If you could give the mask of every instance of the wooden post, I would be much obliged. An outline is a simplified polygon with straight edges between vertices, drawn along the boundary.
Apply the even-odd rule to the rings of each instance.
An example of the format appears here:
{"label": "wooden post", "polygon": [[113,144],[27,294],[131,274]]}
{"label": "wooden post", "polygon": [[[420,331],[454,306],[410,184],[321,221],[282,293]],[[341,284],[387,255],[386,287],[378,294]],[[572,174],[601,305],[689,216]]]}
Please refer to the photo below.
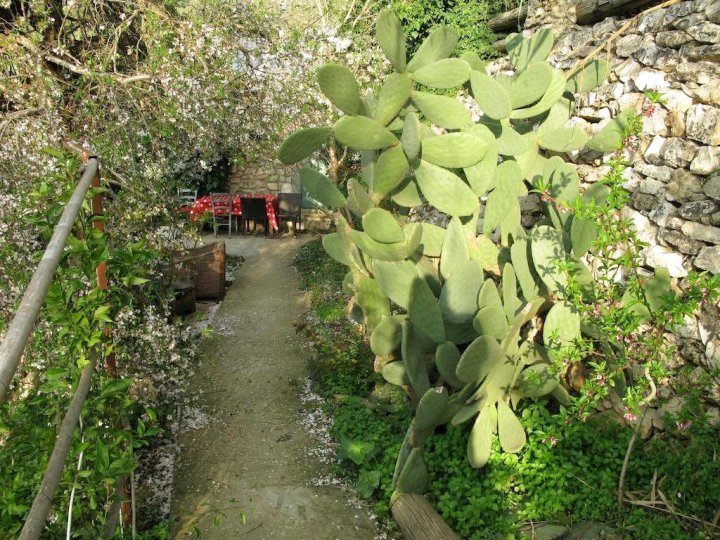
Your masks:
{"label": "wooden post", "polygon": [[450,528],[422,494],[401,494],[392,505],[391,509],[394,517],[401,529],[404,536],[407,540],[460,540],[458,535]]}
{"label": "wooden post", "polygon": [[523,5],[509,11],[499,14],[492,18],[486,23],[489,28],[495,32],[516,31],[521,30],[528,13],[528,6],[526,1]]}
{"label": "wooden post", "polygon": [[602,20],[611,15],[620,15],[644,8],[652,4],[658,3],[657,1],[649,0],[581,0],[575,7],[577,24],[591,24]]}

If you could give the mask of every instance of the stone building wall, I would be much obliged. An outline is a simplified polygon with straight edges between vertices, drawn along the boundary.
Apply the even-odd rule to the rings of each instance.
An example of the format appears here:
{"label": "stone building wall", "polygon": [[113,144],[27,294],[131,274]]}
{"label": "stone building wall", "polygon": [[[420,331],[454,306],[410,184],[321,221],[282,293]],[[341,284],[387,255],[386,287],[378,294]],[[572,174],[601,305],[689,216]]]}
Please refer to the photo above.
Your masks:
{"label": "stone building wall", "polygon": [[[595,133],[621,111],[634,108],[643,114],[644,134],[632,164],[625,172],[625,187],[631,194],[631,205],[624,212],[635,224],[641,239],[650,245],[643,250],[644,264],[649,268],[667,267],[672,277],[682,280],[690,270],[707,270],[717,275],[720,270],[720,0],[689,0],[640,16],[636,24],[617,37],[598,57],[610,60],[612,71],[609,81],[596,91],[581,95],[577,105],[579,118],[571,120],[585,127],[589,133]],[[560,68],[569,69],[604,42],[629,19],[613,16],[590,26],[578,26],[573,19],[572,0],[530,1],[525,33],[529,35],[538,27],[552,27],[557,39],[549,62]],[[714,306],[708,306],[699,320],[688,320],[687,327],[677,331],[679,350],[684,357],[698,364],[717,366],[720,359],[720,314]],[[569,156],[576,162],[579,175],[586,185],[598,180],[608,169],[603,164],[607,156],[587,152]],[[646,95],[647,91],[658,92],[664,104],[653,104]],[[537,205],[527,199],[523,206],[530,211]]]}
{"label": "stone building wall", "polygon": [[300,192],[300,181],[297,167],[290,167],[283,164],[278,160],[266,162],[255,162],[233,167],[228,178],[228,190],[243,193],[261,193]]}

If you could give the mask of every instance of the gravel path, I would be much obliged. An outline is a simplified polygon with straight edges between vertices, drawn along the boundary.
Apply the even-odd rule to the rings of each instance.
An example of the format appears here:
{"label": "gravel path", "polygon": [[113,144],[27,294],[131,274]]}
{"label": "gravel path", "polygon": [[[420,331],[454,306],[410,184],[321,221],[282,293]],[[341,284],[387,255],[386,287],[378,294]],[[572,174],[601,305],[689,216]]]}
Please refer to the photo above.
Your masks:
{"label": "gravel path", "polygon": [[306,411],[299,398],[307,372],[307,353],[300,348],[300,338],[294,333],[293,322],[307,307],[306,296],[298,291],[298,275],[291,264],[301,239],[232,238],[227,244],[228,254],[244,256],[246,260],[213,321],[214,336],[206,340],[202,348],[202,361],[192,384],[209,418],[206,426],[184,433],[180,438],[181,452],[175,475],[172,510],[173,538],[188,538],[200,533],[203,539],[268,538],[291,538],[296,540],[373,539],[375,528],[366,511],[351,502],[352,496],[337,486],[313,487],[313,480],[323,476],[323,466],[309,455],[316,444],[299,422]]}

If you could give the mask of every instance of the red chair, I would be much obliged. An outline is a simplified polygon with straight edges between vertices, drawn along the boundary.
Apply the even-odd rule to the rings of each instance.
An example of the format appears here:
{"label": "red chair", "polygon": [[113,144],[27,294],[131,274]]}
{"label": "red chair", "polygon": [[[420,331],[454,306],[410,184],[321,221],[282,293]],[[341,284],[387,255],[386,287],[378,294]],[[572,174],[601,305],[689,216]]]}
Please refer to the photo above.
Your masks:
{"label": "red chair", "polygon": [[228,226],[228,237],[231,237],[232,223],[232,203],[234,194],[230,193],[210,193],[214,236],[217,237],[218,228],[224,226]]}

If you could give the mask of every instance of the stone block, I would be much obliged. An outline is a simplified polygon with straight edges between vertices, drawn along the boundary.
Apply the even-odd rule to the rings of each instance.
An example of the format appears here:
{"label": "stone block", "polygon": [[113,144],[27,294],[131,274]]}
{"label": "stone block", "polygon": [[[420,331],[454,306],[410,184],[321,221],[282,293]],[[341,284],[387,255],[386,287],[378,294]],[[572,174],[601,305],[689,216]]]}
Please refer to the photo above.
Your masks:
{"label": "stone block", "polygon": [[621,213],[624,218],[632,223],[637,234],[638,239],[649,244],[655,243],[658,232],[658,227],[650,223],[650,220],[642,214],[626,206],[627,207],[622,208]]}
{"label": "stone block", "polygon": [[641,35],[635,34],[630,34],[624,36],[617,40],[615,50],[615,54],[620,57],[626,58],[634,54],[640,49],[643,39]]}
{"label": "stone block", "polygon": [[648,212],[648,217],[655,223],[661,227],[667,227],[669,222],[673,219],[679,220],[679,224],[675,228],[680,229],[684,221],[675,217],[677,213],[677,207],[668,201],[662,201]]}
{"label": "stone block", "polygon": [[716,44],[708,45],[701,45],[689,44],[681,47],[680,52],[681,57],[686,61],[691,61],[695,62],[700,61],[716,62],[720,61],[720,45]]}
{"label": "stone block", "polygon": [[696,241],[689,238],[685,235],[677,231],[661,229],[658,233],[658,239],[668,244],[681,253],[689,255],[696,255],[704,246],[703,242]]}
{"label": "stone block", "polygon": [[619,80],[624,83],[628,83],[634,77],[638,75],[643,68],[639,63],[630,58],[628,58],[617,66],[614,71]]}
{"label": "stone block", "polygon": [[681,203],[696,200],[699,198],[705,198],[703,191],[703,185],[700,177],[684,169],[675,169],[671,176],[671,180],[666,187],[665,198],[671,201],[676,201]]}
{"label": "stone block", "polygon": [[707,146],[699,148],[690,166],[691,172],[702,175],[709,175],[720,169],[720,148],[716,146],[712,147]]}
{"label": "stone block", "polygon": [[667,129],[667,134],[672,137],[684,137],[685,133],[685,115],[683,112],[676,110],[670,110],[665,118]]}
{"label": "stone block", "polygon": [[653,44],[644,46],[633,54],[633,58],[645,65],[664,71],[669,71],[674,69],[680,61],[680,54],[676,50],[669,48],[660,48]]}
{"label": "stone block", "polygon": [[681,230],[686,222],[680,218],[675,216],[672,216],[666,219],[666,224],[663,226],[670,230]]}
{"label": "stone block", "polygon": [[695,258],[693,262],[696,267],[702,270],[707,270],[714,274],[720,273],[720,246],[709,246],[701,249],[697,256]]}
{"label": "stone block", "polygon": [[619,26],[618,20],[614,17],[609,17],[599,22],[592,27],[592,34],[595,39],[601,39],[605,37],[612,32],[614,32]]}
{"label": "stone block", "polygon": [[631,203],[633,207],[639,211],[644,213],[648,213],[654,209],[657,205],[659,201],[655,196],[650,194],[642,193],[638,191],[631,194]]}
{"label": "stone block", "polygon": [[700,13],[693,13],[688,16],[677,20],[671,26],[676,29],[686,30],[686,31],[690,28],[694,28],[706,21],[705,15]]}
{"label": "stone block", "polygon": [[684,260],[682,255],[662,246],[654,245],[643,249],[640,254],[644,264],[652,268],[665,268],[671,277],[676,278],[681,278],[687,276],[688,272],[684,267]]}
{"label": "stone block", "polygon": [[643,178],[637,183],[636,188],[638,192],[647,194],[659,197],[663,197],[665,192],[665,185],[663,182],[650,178]]}
{"label": "stone block", "polygon": [[687,32],[680,30],[671,30],[669,31],[664,31],[658,32],[655,38],[658,46],[663,47],[678,48],[693,39]]}
{"label": "stone block", "polygon": [[720,173],[714,175],[707,179],[703,187],[704,193],[709,197],[716,200],[720,200]]}
{"label": "stone block", "polygon": [[673,77],[677,80],[682,81],[691,81],[701,85],[713,84],[711,83],[720,77],[720,66],[712,62],[702,61],[698,62],[688,62],[680,63],[673,73]]}
{"label": "stone block", "polygon": [[689,202],[682,204],[678,210],[678,214],[684,219],[692,221],[697,221],[701,218],[715,213],[720,207],[715,201],[709,200],[699,201]]}
{"label": "stone block", "polygon": [[687,167],[692,161],[695,156],[697,145],[684,139],[674,137],[665,140],[660,151],[660,159],[663,163],[673,167]]}
{"label": "stone block", "polygon": [[673,170],[672,168],[665,166],[652,165],[639,160],[634,166],[635,171],[640,174],[660,181],[665,183],[670,181]]}
{"label": "stone block", "polygon": [[655,165],[663,165],[661,156],[661,152],[666,140],[663,136],[658,135],[653,138],[651,142],[645,150],[643,155],[645,160],[649,163]]}
{"label": "stone block", "polygon": [[618,101],[620,110],[636,109],[634,110],[640,111],[645,100],[646,99],[644,94],[639,92],[628,92],[621,96]]}
{"label": "stone block", "polygon": [[686,17],[694,13],[695,9],[693,2],[681,2],[666,9],[666,13],[664,19],[665,24],[671,24],[678,20],[679,18]]}
{"label": "stone block", "polygon": [[702,241],[714,244],[720,244],[720,228],[688,221],[682,227],[682,232],[692,239],[695,240]]}
{"label": "stone block", "polygon": [[656,108],[654,112],[651,115],[642,117],[643,132],[652,135],[668,136],[668,131],[666,123],[667,111],[661,108]]}
{"label": "stone block", "polygon": [[706,43],[715,44],[720,43],[720,25],[707,21],[705,21],[695,25],[689,25],[686,32],[696,40],[702,43]]}
{"label": "stone block", "polygon": [[689,85],[681,85],[684,92],[694,100],[710,105],[716,106],[720,106],[720,78],[714,78],[708,84],[691,86]]}
{"label": "stone block", "polygon": [[666,74],[661,71],[653,70],[655,69],[643,68],[636,75],[631,78],[632,84],[637,91],[643,92],[649,90],[658,91],[670,87],[670,83],[666,79]]}
{"label": "stone block", "polygon": [[720,1],[716,1],[707,6],[704,10],[706,15],[709,21],[720,25]]}
{"label": "stone block", "polygon": [[[641,35],[649,32],[656,32],[662,29],[665,17],[666,9],[661,9],[653,12],[647,13],[640,16],[636,29]],[[673,17],[677,19],[677,16]]]}
{"label": "stone block", "polygon": [[672,111],[686,112],[693,104],[693,99],[681,90],[675,89],[668,89],[662,92],[662,97],[666,103],[667,108]]}
{"label": "stone block", "polygon": [[690,107],[686,113],[685,126],[687,136],[692,139],[703,143],[707,145],[716,145],[720,144],[720,109],[707,105],[699,104]]}

